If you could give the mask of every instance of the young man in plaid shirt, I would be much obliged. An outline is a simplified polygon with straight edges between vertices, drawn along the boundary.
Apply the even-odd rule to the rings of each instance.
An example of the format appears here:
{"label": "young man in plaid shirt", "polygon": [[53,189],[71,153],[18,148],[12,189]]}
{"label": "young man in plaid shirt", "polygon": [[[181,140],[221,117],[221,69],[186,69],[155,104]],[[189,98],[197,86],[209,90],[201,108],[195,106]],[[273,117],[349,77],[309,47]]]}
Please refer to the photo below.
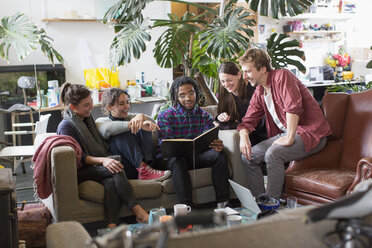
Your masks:
{"label": "young man in plaid shirt", "polygon": [[[158,116],[157,123],[160,129],[159,136],[159,146],[163,139],[185,138],[192,139],[212,128],[214,119],[211,115],[197,106],[200,96],[200,91],[197,83],[193,78],[183,76],[176,79],[173,83],[170,90],[170,94],[172,106],[161,112]],[[229,187],[228,180],[229,172],[226,157],[223,151],[223,144],[222,140],[216,139],[210,145],[211,149],[201,154],[196,157],[196,168],[212,167],[212,180],[216,195],[217,208],[225,207],[229,199]],[[183,203],[188,205],[192,205],[192,187],[190,177],[188,170],[191,170],[193,166],[183,157],[173,157],[167,159],[167,166],[171,171],[174,185],[179,203]]]}

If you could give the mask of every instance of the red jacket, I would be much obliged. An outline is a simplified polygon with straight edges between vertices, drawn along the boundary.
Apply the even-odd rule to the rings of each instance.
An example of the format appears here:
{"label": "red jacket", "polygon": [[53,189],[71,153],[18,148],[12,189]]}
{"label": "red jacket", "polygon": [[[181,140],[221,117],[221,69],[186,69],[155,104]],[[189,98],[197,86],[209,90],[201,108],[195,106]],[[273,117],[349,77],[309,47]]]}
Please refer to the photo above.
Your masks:
{"label": "red jacket", "polygon": [[[286,69],[273,70],[268,72],[267,86],[270,87],[276,113],[283,126],[287,127],[286,118],[286,113],[295,114],[299,116],[298,126],[296,132],[304,142],[306,152],[308,152],[317,146],[321,138],[332,134],[331,129],[318,104],[309,91],[297,78],[296,76]],[[246,129],[250,132],[254,131],[256,126],[265,114],[267,134],[269,138],[282,132],[274,122],[272,117],[266,106],[264,98],[264,88],[260,84],[256,89],[252,98],[248,109],[240,124],[238,125],[237,130]]]}

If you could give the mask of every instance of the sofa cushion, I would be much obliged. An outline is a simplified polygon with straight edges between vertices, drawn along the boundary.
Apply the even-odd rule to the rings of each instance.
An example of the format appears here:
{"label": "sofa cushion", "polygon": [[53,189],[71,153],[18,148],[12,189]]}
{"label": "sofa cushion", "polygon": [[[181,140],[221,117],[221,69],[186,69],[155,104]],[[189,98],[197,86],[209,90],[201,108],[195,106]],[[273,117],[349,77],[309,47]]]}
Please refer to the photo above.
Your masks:
{"label": "sofa cushion", "polygon": [[349,188],[353,181],[355,177],[355,172],[349,170],[343,169],[339,169],[335,168],[333,169],[310,169],[298,171],[291,172],[286,175],[286,188],[319,195],[328,198],[330,197],[335,200],[346,194],[347,189]]}
{"label": "sofa cushion", "polygon": [[[129,180],[133,188],[136,199],[140,199],[153,198],[160,197],[161,191],[162,186],[160,182],[156,182],[151,180]],[[103,203],[104,199],[104,187],[100,183],[93,181],[85,181],[79,185],[79,197],[82,199],[87,200],[98,203]]]}
{"label": "sofa cushion", "polygon": [[[193,188],[198,188],[212,185],[212,181],[211,168],[202,168],[200,169],[194,170],[190,170],[189,172]],[[163,192],[168,194],[175,193],[175,189],[174,189],[172,177],[168,179],[163,181],[162,184],[163,188]]]}

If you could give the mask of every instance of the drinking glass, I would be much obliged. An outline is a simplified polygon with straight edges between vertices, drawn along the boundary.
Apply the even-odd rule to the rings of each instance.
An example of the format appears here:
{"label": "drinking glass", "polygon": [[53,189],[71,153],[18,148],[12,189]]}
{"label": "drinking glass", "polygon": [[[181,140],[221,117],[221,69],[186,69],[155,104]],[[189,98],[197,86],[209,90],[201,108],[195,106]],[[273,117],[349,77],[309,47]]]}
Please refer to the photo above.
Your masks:
{"label": "drinking glass", "polygon": [[287,207],[291,209],[293,209],[297,208],[297,198],[295,197],[288,197],[287,200]]}

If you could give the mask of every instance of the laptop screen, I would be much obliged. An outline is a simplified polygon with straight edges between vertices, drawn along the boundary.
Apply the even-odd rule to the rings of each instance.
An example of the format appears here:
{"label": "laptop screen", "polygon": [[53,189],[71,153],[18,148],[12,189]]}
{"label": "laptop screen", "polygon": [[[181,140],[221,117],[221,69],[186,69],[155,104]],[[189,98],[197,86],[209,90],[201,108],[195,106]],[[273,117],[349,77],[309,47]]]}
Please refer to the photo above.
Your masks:
{"label": "laptop screen", "polygon": [[229,182],[238,198],[243,206],[253,212],[257,214],[261,213],[261,211],[259,207],[249,189],[248,189],[229,179]]}

